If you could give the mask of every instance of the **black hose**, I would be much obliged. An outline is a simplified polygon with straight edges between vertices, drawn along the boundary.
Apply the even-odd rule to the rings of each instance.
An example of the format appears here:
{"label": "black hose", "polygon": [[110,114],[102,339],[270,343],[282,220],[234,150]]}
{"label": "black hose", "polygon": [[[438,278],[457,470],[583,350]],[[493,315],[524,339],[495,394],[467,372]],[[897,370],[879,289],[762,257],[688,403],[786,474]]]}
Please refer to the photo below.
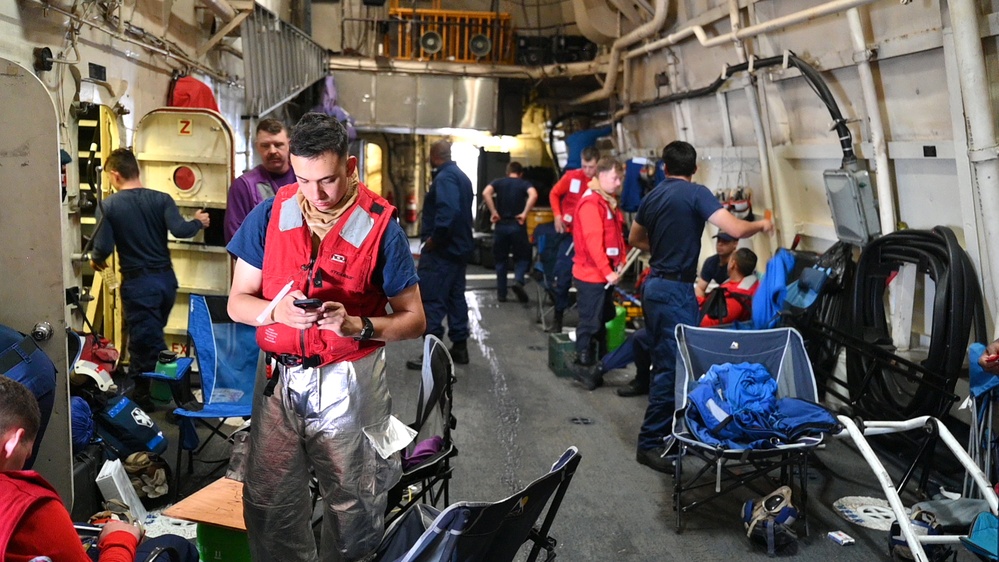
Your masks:
{"label": "black hose", "polygon": [[[798,69],[803,77],[827,108],[832,118],[844,154],[842,163],[844,167],[852,167],[857,161],[853,148],[852,135],[832,93],[818,71],[813,67],[792,53],[786,57],[788,65]],[[726,65],[725,70],[715,81],[704,87],[674,94],[645,102],[631,103],[634,109],[643,109],[683,100],[714,94],[734,73],[748,71],[752,62],[753,69],[784,65],[785,56],[775,56],[732,65]]]}
{"label": "black hose", "polygon": [[853,331],[866,342],[894,352],[884,302],[888,279],[905,264],[913,265],[936,283],[926,358],[918,363],[930,373],[903,379],[878,366],[858,350],[847,347],[847,374],[850,393],[861,411],[884,418],[905,419],[920,415],[940,416],[945,413],[957,379],[961,374],[969,340],[984,341],[986,332],[981,290],[974,267],[951,229],[939,226],[930,231],[899,231],[874,240],[865,247],[857,265],[852,306]]}

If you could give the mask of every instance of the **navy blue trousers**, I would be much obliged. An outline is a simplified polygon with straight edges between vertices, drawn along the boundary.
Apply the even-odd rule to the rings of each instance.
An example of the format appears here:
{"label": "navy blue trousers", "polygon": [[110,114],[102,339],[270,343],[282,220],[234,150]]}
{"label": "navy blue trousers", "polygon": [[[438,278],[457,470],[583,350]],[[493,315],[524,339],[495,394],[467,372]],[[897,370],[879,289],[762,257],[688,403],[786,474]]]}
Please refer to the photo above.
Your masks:
{"label": "navy blue trousers", "polygon": [[555,312],[560,313],[566,310],[569,306],[569,295],[573,280],[572,271],[574,252],[572,245],[573,240],[571,234],[564,233],[559,235],[554,271]]}
{"label": "navy blue trousers", "polygon": [[130,373],[134,374],[154,371],[159,352],[166,349],[164,330],[171,310],[175,302],[178,285],[176,277],[173,271],[150,274],[126,280],[121,284],[121,294],[124,313],[124,321],[128,331],[128,349],[130,357]]}
{"label": "navy blue trousers", "polygon": [[502,298],[507,297],[507,276],[508,270],[507,263],[509,254],[513,254],[515,281],[521,284],[525,283],[525,276],[530,265],[532,251],[525,226],[518,224],[515,220],[497,222],[494,232],[493,249],[497,279],[497,295]]}
{"label": "navy blue trousers", "polygon": [[613,294],[613,289],[604,289],[605,283],[592,283],[576,280],[579,320],[576,332],[576,350],[578,354],[590,349],[592,344],[596,343],[596,352],[592,357],[597,358],[601,356],[606,349],[606,322],[614,317]]}
{"label": "navy blue trousers", "polygon": [[453,342],[465,342],[469,337],[468,316],[468,308],[464,293],[466,285],[466,263],[449,260],[432,253],[423,253],[420,258],[417,270],[420,290],[426,318],[426,327],[425,334],[432,334],[440,338],[444,337],[443,320],[447,318],[449,339]]}
{"label": "navy blue trousers", "polygon": [[663,439],[671,433],[672,421],[675,408],[675,388],[677,344],[674,331],[677,324],[697,325],[698,307],[692,283],[681,282],[649,277],[644,284],[642,303],[647,327],[651,338],[652,374],[649,395],[649,402],[638,440],[638,449],[647,450],[663,446]]}

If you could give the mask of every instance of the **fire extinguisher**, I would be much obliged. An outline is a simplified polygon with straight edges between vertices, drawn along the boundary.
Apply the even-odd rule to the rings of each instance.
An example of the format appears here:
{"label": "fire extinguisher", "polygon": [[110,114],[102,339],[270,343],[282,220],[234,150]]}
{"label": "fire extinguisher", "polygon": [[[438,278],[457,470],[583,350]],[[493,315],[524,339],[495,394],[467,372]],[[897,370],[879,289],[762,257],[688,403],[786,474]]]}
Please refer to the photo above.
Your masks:
{"label": "fire extinguisher", "polygon": [[405,214],[405,221],[411,224],[416,223],[418,215],[417,208],[417,201],[416,194],[412,193],[407,198]]}

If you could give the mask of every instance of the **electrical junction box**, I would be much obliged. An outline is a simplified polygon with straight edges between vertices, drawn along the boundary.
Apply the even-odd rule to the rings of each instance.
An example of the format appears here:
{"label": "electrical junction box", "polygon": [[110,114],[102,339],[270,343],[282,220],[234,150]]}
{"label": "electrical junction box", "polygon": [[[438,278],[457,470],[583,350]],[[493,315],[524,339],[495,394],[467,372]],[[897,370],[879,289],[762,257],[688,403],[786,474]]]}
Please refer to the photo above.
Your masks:
{"label": "electrical junction box", "polygon": [[826,170],[823,175],[828,202],[838,239],[861,247],[881,234],[881,226],[874,194],[874,187],[868,171],[862,170],[853,171],[844,169]]}

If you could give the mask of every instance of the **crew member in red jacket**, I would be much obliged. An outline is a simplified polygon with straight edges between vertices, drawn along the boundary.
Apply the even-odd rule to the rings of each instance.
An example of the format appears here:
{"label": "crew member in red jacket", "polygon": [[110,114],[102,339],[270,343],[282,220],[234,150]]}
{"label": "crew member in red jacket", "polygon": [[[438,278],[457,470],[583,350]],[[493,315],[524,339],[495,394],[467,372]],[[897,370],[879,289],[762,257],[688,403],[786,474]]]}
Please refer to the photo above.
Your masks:
{"label": "crew member in red jacket", "polygon": [[[62,500],[53,487],[35,470],[21,470],[31,453],[40,422],[40,411],[35,397],[24,385],[0,375],[0,554],[0,559],[9,562],[28,562],[40,556],[59,562],[93,562],[85,551]],[[198,557],[195,546],[181,537],[170,535],[148,540],[139,547],[141,533],[138,527],[119,521],[106,522],[98,540],[99,562],[131,562],[144,559],[156,546],[171,546],[177,549],[182,562],[196,561]]]}
{"label": "crew member in red jacket", "polygon": [[624,219],[617,203],[616,195],[622,183],[623,165],[615,159],[605,156],[596,164],[596,177],[589,182],[589,188],[581,198],[576,208],[576,221],[572,232],[575,251],[573,270],[579,313],[579,322],[576,332],[577,369],[575,379],[591,390],[600,385],[602,377],[596,367],[596,359],[606,352],[606,323],[614,314],[612,286],[618,282],[627,251],[624,235]]}
{"label": "crew member in red jacket", "polygon": [[[712,291],[723,291],[726,303],[727,313],[724,318],[713,318],[703,313],[700,324],[702,328],[750,320],[752,316],[752,299],[759,286],[759,281],[755,273],[755,269],[758,259],[755,253],[747,248],[740,248],[733,253],[727,264],[728,279]],[[712,293],[704,297],[698,297],[698,304],[702,308]]]}
{"label": "crew member in red jacket", "polygon": [[569,294],[572,282],[573,257],[575,249],[571,235],[576,219],[576,205],[595,175],[599,152],[596,147],[591,146],[581,150],[582,168],[567,171],[553,187],[549,195],[549,200],[554,216],[554,224],[557,236],[554,242],[557,246],[556,260],[554,266],[555,301],[554,318],[551,333],[561,333],[564,312],[569,306]]}
{"label": "crew member in red jacket", "polygon": [[[388,492],[401,476],[400,452],[411,438],[404,424],[393,416],[385,369],[384,343],[422,336],[426,322],[408,239],[395,219],[395,208],[357,181],[355,157],[348,155],[348,135],[342,124],[330,116],[310,112],[295,126],[290,139],[290,157],[297,181],[253,209],[227,248],[237,258],[228,303],[229,314],[235,321],[257,326],[257,341],[268,356],[269,368],[258,375],[243,495],[244,516],[253,560],[348,562],[369,559],[381,541]],[[309,484],[315,475],[324,502],[321,547],[317,552],[311,521],[312,507]]]}

